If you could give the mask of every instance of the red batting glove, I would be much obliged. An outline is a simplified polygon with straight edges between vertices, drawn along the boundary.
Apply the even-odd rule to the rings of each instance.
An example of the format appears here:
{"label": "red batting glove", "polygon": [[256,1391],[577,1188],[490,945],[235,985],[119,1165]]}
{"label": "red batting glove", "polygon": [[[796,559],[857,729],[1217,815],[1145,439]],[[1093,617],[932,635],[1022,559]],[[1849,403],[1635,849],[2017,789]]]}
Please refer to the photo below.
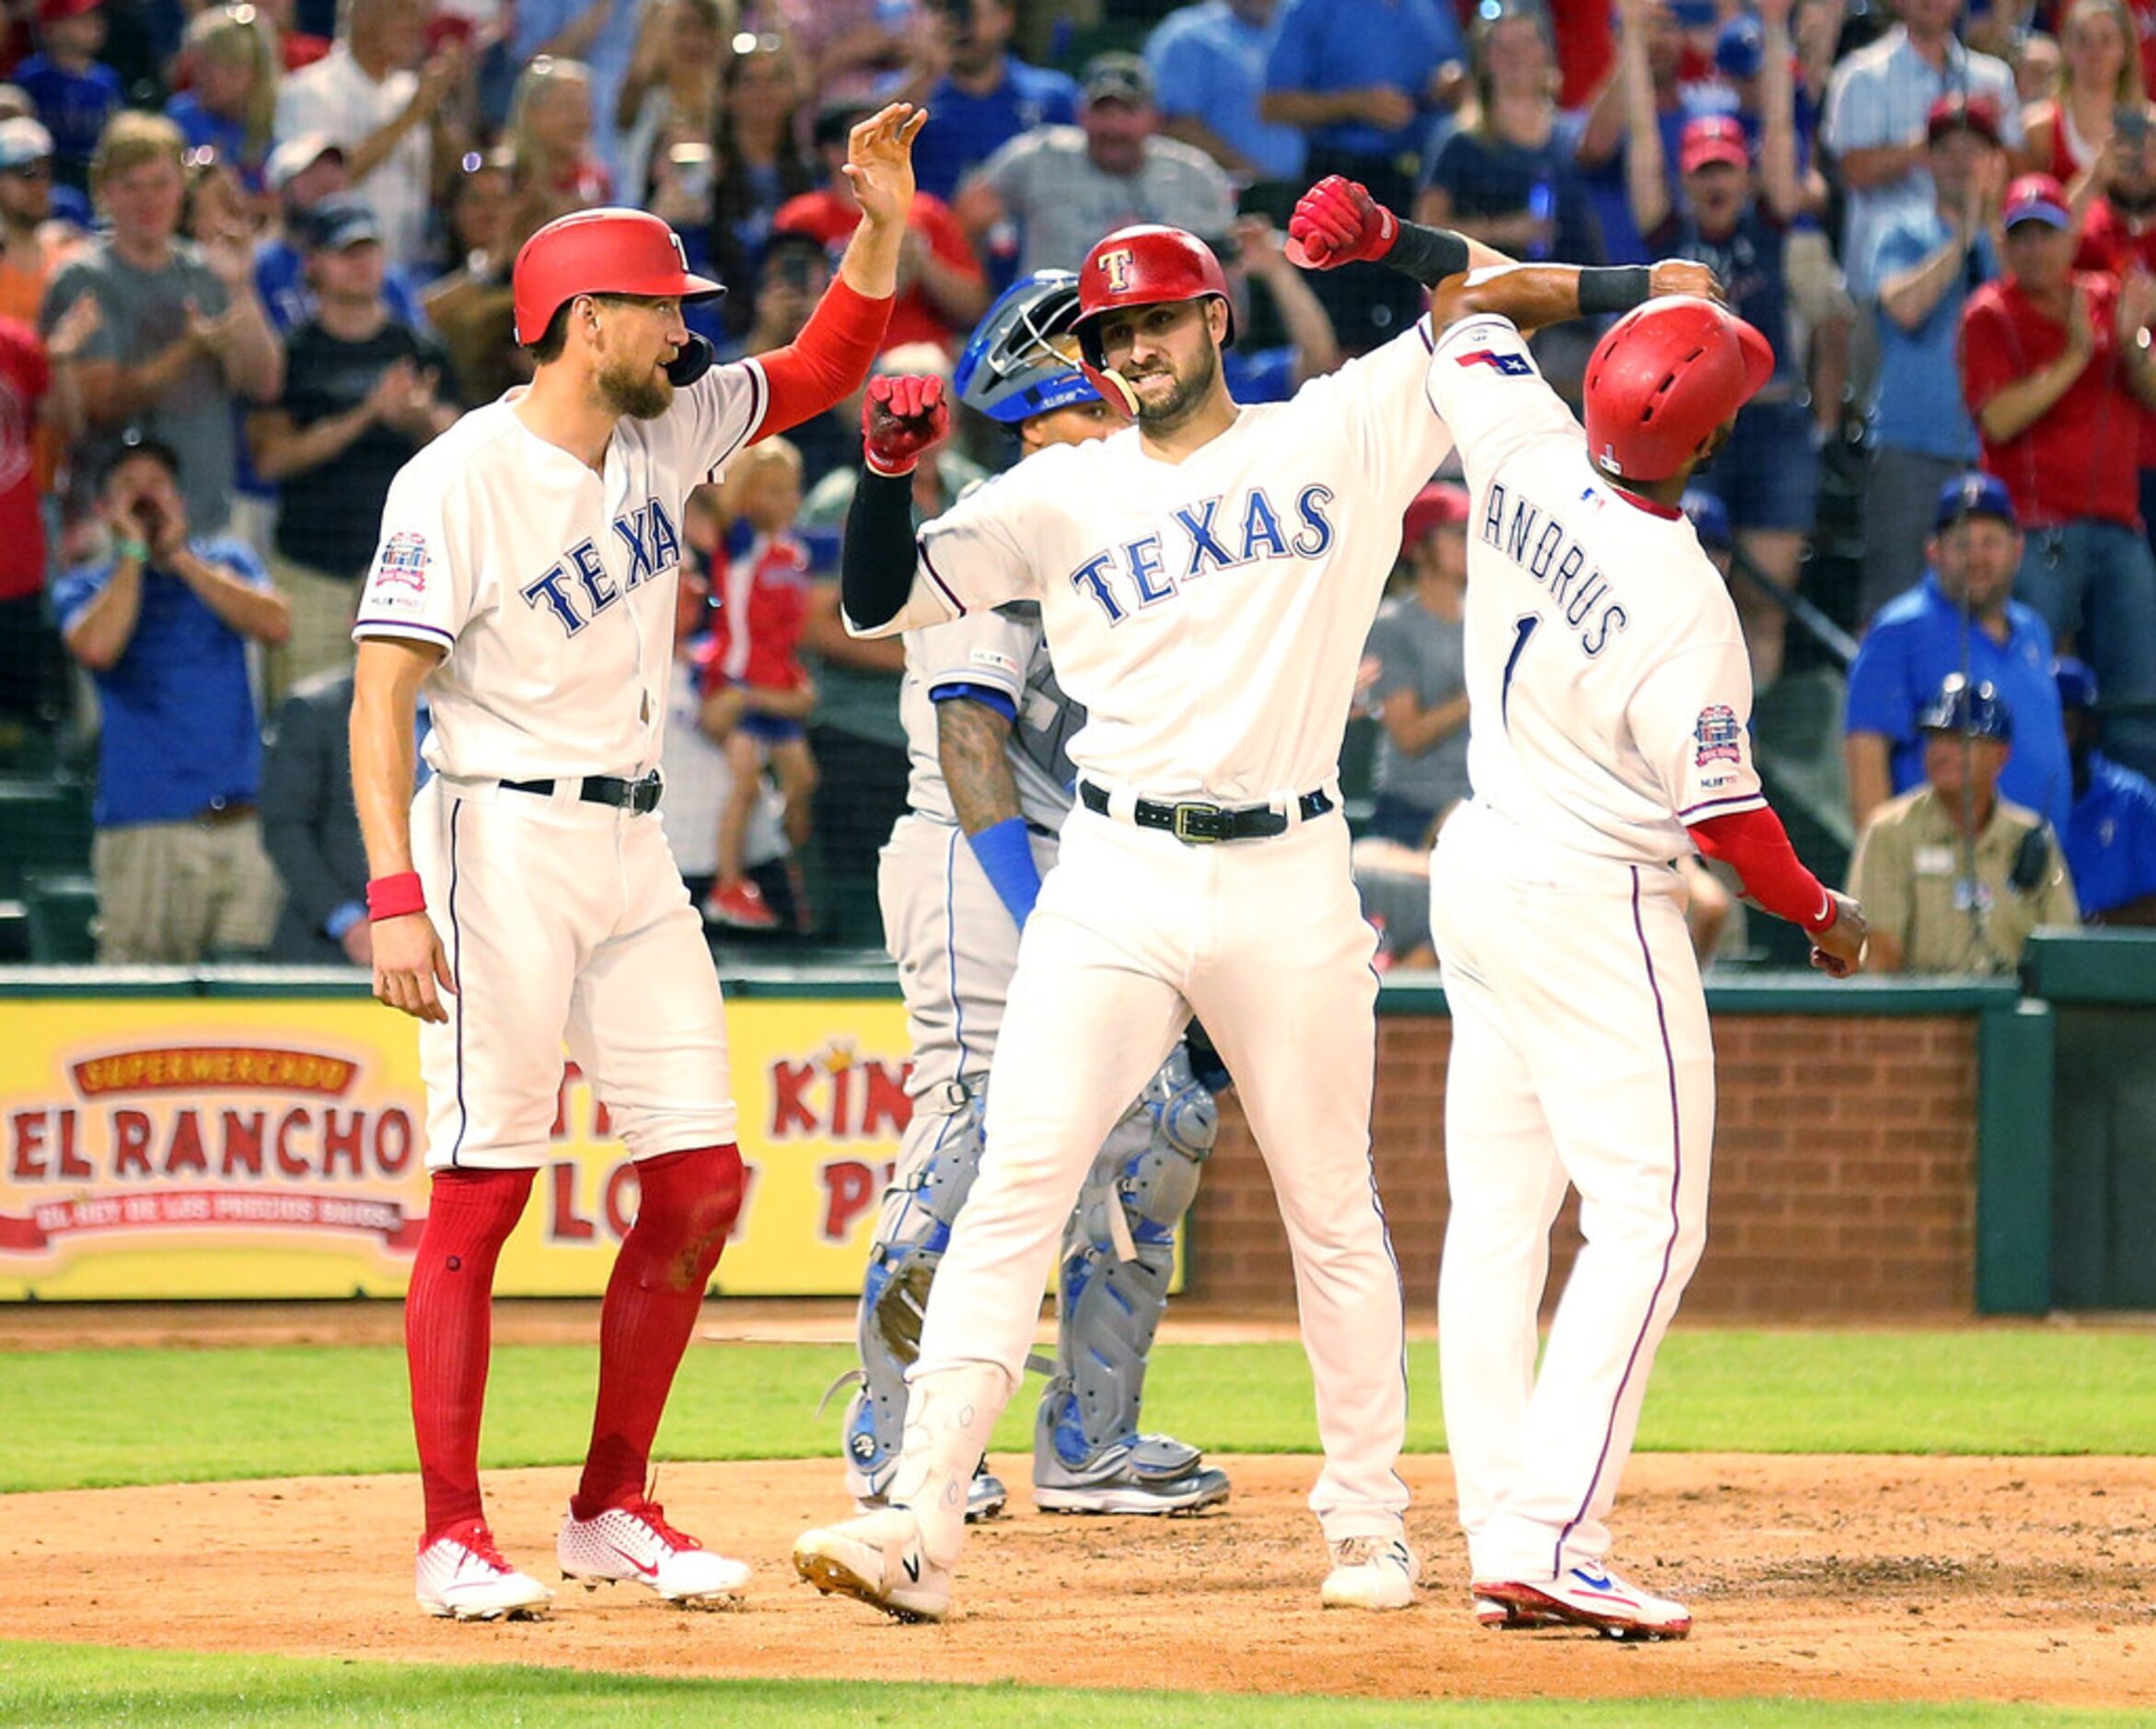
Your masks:
{"label": "red batting glove", "polygon": [[942,378],[933,376],[886,376],[871,380],[862,412],[866,464],[877,473],[896,477],[911,471],[923,453],[944,440],[949,432],[950,412]]}
{"label": "red batting glove", "polygon": [[1392,212],[1376,203],[1362,185],[1335,174],[1327,177],[1302,195],[1290,220],[1285,250],[1290,261],[1306,269],[1329,270],[1352,261],[1377,261],[1390,251],[1399,233],[1398,220]]}

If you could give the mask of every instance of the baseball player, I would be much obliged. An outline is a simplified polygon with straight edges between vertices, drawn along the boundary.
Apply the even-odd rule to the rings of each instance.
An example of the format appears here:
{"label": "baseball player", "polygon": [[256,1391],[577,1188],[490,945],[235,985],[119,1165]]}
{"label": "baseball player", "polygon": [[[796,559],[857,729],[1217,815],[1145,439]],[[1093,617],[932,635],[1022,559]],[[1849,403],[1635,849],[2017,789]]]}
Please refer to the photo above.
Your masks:
{"label": "baseball player", "polygon": [[[872,1250],[859,1317],[862,1385],[845,1421],[848,1488],[864,1509],[881,1505],[898,1456],[922,1304],[979,1165],[987,1081],[1020,941],[1073,800],[1067,742],[1086,718],[1058,685],[1035,602],[1021,601],[905,635],[907,670],[899,699],[912,761],[909,803],[880,858],[879,887],[885,930],[907,1002],[914,1057],[909,1087],[915,1105]],[[1189,1206],[1218,1122],[1214,1101],[1179,1045],[1107,1136],[1063,1236],[1059,1349],[1035,1425],[1035,1497],[1044,1511],[1150,1514],[1195,1510],[1227,1499],[1229,1480],[1191,1445],[1137,1429],[1144,1367],[1173,1272],[1175,1227]],[[954,376],[961,401],[1015,431],[1025,455],[1105,437],[1124,424],[1082,373],[1072,327],[1079,312],[1077,276],[1046,271],[1020,280],[988,311]],[[968,1517],[992,1516],[1007,1500],[1003,1484],[981,1468],[969,1484]]]}
{"label": "baseball player", "polygon": [[[1432,864],[1432,922],[1454,1025],[1445,1114],[1451,1210],[1439,1286],[1443,1397],[1478,1619],[1493,1628],[1572,1622],[1621,1637],[1684,1637],[1690,1613],[1616,1573],[1606,1520],[1629,1453],[1652,1360],[1703,1247],[1714,1102],[1710,1032],[1675,861],[1697,849],[1733,866],[1752,899],[1812,934],[1814,964],[1840,978],[1858,966],[1866,929],[1858,903],[1826,888],[1800,863],[1761,792],[1749,745],[1752,679],[1734,607],[1678,503],[1689,476],[1726,441],[1736,412],[1772,371],[1771,350],[1754,329],[1704,297],[1658,298],[1618,321],[1594,350],[1585,376],[1585,433],[1537,373],[1523,334],[1553,312],[1520,284],[1464,279],[1437,292],[1428,399],[1456,436],[1472,500],[1466,628],[1473,795],[1441,832]],[[1569,1182],[1580,1190],[1585,1240],[1536,1373],[1537,1311],[1547,1276],[1548,1231]]]}
{"label": "baseball player", "polygon": [[[746,445],[824,411],[859,387],[885,329],[912,187],[910,144],[924,117],[896,104],[854,130],[849,168],[866,215],[814,318],[788,348],[724,367],[684,325],[681,304],[723,291],[687,270],[680,239],[657,217],[607,208],[560,218],[527,241],[513,268],[516,332],[538,363],[531,386],[469,414],[398,474],[358,609],[352,771],[369,864],[376,996],[419,1019],[434,1184],[407,1302],[407,1343],[426,1521],[415,1569],[418,1600],[434,1615],[485,1619],[538,1612],[551,1593],[501,1554],[484,1523],[476,1467],[493,1266],[549,1147],[565,1038],[637,1162],[640,1198],[602,1305],[598,1397],[591,1445],[557,1544],[565,1577],[638,1582],[675,1603],[713,1603],[738,1594],[748,1571],[673,1527],[643,1492],[651,1443],[742,1190],[720,993],[698,919],[655,818],[686,498]],[[423,683],[430,700],[429,779],[414,798],[413,702]]]}
{"label": "baseball player", "polygon": [[[1368,1129],[1374,1049],[1373,933],[1358,913],[1335,772],[1364,639],[1398,546],[1403,510],[1450,447],[1420,389],[1430,335],[1423,324],[1277,405],[1238,405],[1221,380],[1220,352],[1235,335],[1219,261],[1193,235],[1149,225],[1108,235],[1084,262],[1076,333],[1095,385],[1139,423],[1103,440],[1040,451],[923,528],[912,564],[904,473],[941,430],[939,389],[928,381],[878,380],[865,400],[870,469],[852,505],[840,584],[851,627],[886,635],[1018,600],[1037,601],[1061,682],[1088,718],[1069,745],[1079,793],[1026,931],[991,1065],[982,1166],[930,1294],[889,1507],[799,1538],[794,1559],[803,1576],[911,1619],[944,1616],[963,1538],[966,1483],[1017,1375],[1063,1227],[1107,1131],[1198,1014],[1217,1042],[1269,1163],[1292,1251],[1326,1461],[1311,1500],[1333,1561],[1320,1596],[1327,1605],[1380,1609],[1410,1604],[1415,1565],[1403,1534],[1407,1490],[1395,1470],[1406,1413],[1398,1277],[1371,1178]],[[1459,237],[1399,224],[1389,215],[1361,255],[1400,251],[1447,274],[1475,257]]]}

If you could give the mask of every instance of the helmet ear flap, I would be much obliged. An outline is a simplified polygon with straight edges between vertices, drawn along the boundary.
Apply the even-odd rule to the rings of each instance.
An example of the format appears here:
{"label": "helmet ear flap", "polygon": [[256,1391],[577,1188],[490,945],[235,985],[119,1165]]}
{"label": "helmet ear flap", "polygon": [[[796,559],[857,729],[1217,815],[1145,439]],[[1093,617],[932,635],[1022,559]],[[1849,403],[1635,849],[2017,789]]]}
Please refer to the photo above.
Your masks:
{"label": "helmet ear flap", "polygon": [[1081,370],[1103,400],[1127,419],[1136,419],[1139,406],[1134,389],[1119,372],[1091,364],[1082,366]]}

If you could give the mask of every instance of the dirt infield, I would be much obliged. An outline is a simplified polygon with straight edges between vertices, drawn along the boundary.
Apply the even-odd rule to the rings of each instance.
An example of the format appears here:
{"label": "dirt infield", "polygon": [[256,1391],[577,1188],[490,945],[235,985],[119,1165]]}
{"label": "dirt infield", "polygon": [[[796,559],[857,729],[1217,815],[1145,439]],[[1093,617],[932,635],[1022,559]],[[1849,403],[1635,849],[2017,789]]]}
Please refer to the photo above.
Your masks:
{"label": "dirt infield", "polygon": [[[1381,1617],[1320,1610],[1321,1549],[1302,1503],[1316,1472],[1311,1458],[1228,1457],[1235,1498],[1221,1514],[1175,1521],[1080,1520],[1021,1513],[979,1531],[967,1556],[955,1621],[909,1629],[794,1583],[785,1554],[799,1528],[839,1513],[834,1468],[827,1462],[669,1466],[661,1491],[674,1517],[758,1570],[748,1605],[733,1614],[683,1614],[628,1590],[565,1590],[548,1622],[461,1628],[427,1620],[411,1603],[409,1544],[418,1492],[411,1478],[332,1479],[16,1495],[0,1500],[0,1624],[15,1638],[422,1662],[512,1661],[653,1675],[990,1681],[1405,1697],[1795,1696],[1820,1699],[1965,1700],[2156,1707],[2156,1460],[1844,1458],[1645,1455],[1634,1461],[1621,1511],[1627,1564],[1692,1602],[1698,1627],[1687,1643],[1634,1648],[1576,1633],[1491,1634],[1471,1624],[1443,1458],[1406,1460],[1426,1587],[1414,1611]],[[493,1517],[506,1551],[543,1574],[570,1470],[501,1472],[490,1480]]]}

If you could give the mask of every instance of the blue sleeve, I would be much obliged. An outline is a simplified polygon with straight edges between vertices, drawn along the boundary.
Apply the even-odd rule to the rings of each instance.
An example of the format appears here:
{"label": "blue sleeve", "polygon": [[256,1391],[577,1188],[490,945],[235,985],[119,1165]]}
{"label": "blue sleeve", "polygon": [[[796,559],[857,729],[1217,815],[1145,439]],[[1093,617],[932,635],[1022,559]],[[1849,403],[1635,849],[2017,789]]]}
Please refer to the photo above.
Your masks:
{"label": "blue sleeve", "polygon": [[1023,929],[1037,898],[1041,881],[1032,852],[1029,832],[1022,817],[1010,817],[967,839],[971,850],[1018,927]]}
{"label": "blue sleeve", "polygon": [[56,579],[52,588],[51,600],[56,624],[64,636],[96,599],[111,576],[114,565],[108,563],[77,567]]}
{"label": "blue sleeve", "polygon": [[1844,731],[1875,733],[1899,743],[1913,736],[1913,716],[1902,687],[1905,658],[1898,632],[1875,629],[1863,639],[1849,671]]}
{"label": "blue sleeve", "polygon": [[1888,277],[1920,263],[1932,250],[1911,227],[1897,224],[1883,232],[1874,243],[1871,256],[1869,279],[1874,285],[1874,297],[1878,286]]}
{"label": "blue sleeve", "polygon": [[1169,116],[1202,115],[1206,111],[1208,88],[1205,60],[1198,36],[1180,16],[1172,16],[1156,28],[1145,44],[1144,54],[1155,84],[1155,102],[1161,113]]}
{"label": "blue sleeve", "polygon": [[2130,878],[2133,899],[2156,891],[2156,788],[2144,780],[2133,785],[2120,813],[2124,819],[2121,825],[2128,836],[2127,854],[2132,863]]}
{"label": "blue sleeve", "polygon": [[991,686],[972,682],[954,681],[934,686],[928,693],[933,703],[962,699],[976,702],[1001,715],[1005,721],[1014,725],[1017,712],[1015,704],[1007,692]]}
{"label": "blue sleeve", "polygon": [[1066,75],[1054,74],[1055,86],[1044,105],[1042,124],[1074,125],[1078,123],[1079,91],[1076,83]]}
{"label": "blue sleeve", "polygon": [[219,537],[201,544],[200,551],[204,560],[229,569],[250,586],[266,590],[273,588],[274,585],[258,553],[246,542],[236,538]]}
{"label": "blue sleeve", "polygon": [[1263,84],[1264,91],[1293,91],[1310,88],[1314,38],[1322,22],[1318,0],[1289,0],[1284,12],[1280,16],[1277,31],[1266,61]]}

